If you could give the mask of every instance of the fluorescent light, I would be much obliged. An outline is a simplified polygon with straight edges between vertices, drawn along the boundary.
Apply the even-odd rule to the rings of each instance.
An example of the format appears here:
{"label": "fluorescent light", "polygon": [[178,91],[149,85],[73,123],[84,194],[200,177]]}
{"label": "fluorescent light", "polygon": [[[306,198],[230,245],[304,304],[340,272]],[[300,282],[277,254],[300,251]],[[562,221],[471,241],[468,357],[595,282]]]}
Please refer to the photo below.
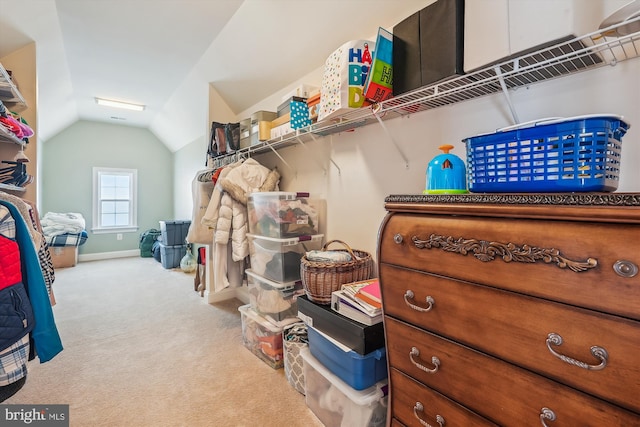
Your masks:
{"label": "fluorescent light", "polygon": [[142,111],[145,109],[145,105],[135,104],[105,99],[96,97],[95,99],[97,104],[110,107],[126,109],[137,111]]}

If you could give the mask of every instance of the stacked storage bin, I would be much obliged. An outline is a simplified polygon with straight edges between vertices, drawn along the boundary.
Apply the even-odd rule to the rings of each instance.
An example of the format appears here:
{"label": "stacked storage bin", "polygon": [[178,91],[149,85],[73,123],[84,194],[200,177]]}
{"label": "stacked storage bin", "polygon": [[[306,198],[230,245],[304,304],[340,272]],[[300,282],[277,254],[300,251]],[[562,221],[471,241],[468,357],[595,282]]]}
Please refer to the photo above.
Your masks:
{"label": "stacked storage bin", "polygon": [[191,222],[187,220],[174,220],[172,221],[159,221],[161,234],[160,239],[161,264],[166,269],[176,268],[180,266],[180,262],[186,253],[186,237]]}
{"label": "stacked storage bin", "polygon": [[[258,192],[250,195],[248,200],[249,244],[251,268],[246,270],[250,300],[250,304],[240,308],[243,315],[243,339],[245,346],[260,358],[275,369],[284,367],[283,340],[282,333],[284,326],[301,321],[297,317],[298,311],[297,300],[304,292],[300,278],[300,260],[306,251],[321,249],[324,235],[318,233],[320,217],[319,201],[310,200],[308,193],[274,192]],[[273,337],[272,347],[264,344],[265,337]],[[251,333],[261,338],[253,339]],[[245,325],[245,321],[255,324]]]}
{"label": "stacked storage bin", "polygon": [[307,405],[325,425],[374,426],[384,426],[386,422],[387,385],[388,379],[383,322],[366,325],[344,316],[331,309],[331,305],[323,305],[311,301],[304,295],[298,298],[298,316],[307,324],[309,347],[305,352],[301,352],[304,361],[305,397]]}

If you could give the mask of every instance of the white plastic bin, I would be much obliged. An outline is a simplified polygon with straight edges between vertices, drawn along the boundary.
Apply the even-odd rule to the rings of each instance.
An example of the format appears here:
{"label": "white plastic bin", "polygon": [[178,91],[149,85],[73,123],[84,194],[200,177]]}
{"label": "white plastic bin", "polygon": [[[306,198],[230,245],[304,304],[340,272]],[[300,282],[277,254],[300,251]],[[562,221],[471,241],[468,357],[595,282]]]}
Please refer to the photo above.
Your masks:
{"label": "white plastic bin", "polygon": [[309,193],[293,192],[256,192],[249,195],[247,206],[248,210],[249,230],[252,234],[276,238],[285,238],[319,234],[319,223],[321,219],[321,200],[309,198]]}
{"label": "white plastic bin", "polygon": [[257,313],[253,309],[250,305],[243,305],[238,308],[241,314],[242,324],[243,343],[245,347],[270,366],[275,369],[282,368],[284,363],[283,358],[283,350],[282,327],[273,324]]}
{"label": "white plastic bin", "polygon": [[303,348],[300,352],[304,362],[305,394],[306,404],[325,426],[356,427],[384,427],[386,423],[387,403],[387,380],[381,381],[369,388],[359,391],[352,388],[333,374],[316,359],[311,354],[308,348]]}
{"label": "white plastic bin", "polygon": [[249,242],[251,269],[255,274],[280,283],[296,281],[300,281],[300,260],[306,251],[317,250],[322,248],[323,235],[305,236],[281,239],[251,234],[247,234]]}
{"label": "white plastic bin", "polygon": [[282,283],[273,281],[254,273],[251,269],[247,269],[246,271],[248,282],[248,288],[250,305],[261,315],[265,317],[273,323],[282,321],[289,318],[297,318],[297,297],[304,294],[304,291],[301,280]]}

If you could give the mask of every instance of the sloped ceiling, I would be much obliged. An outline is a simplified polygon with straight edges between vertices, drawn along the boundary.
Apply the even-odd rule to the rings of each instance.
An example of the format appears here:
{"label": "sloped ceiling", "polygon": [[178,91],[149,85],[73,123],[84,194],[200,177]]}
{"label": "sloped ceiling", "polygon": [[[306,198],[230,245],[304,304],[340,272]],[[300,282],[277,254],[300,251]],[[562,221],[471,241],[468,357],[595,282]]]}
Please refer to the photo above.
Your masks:
{"label": "sloped ceiling", "polygon": [[[205,135],[210,83],[236,115],[321,66],[332,51],[347,40],[374,37],[378,27],[391,27],[434,0],[75,0],[0,0],[0,58],[35,41],[38,79],[38,131],[40,140],[45,142],[79,119],[101,121],[148,128],[173,152]],[[97,106],[95,96],[147,105],[142,113]]]}

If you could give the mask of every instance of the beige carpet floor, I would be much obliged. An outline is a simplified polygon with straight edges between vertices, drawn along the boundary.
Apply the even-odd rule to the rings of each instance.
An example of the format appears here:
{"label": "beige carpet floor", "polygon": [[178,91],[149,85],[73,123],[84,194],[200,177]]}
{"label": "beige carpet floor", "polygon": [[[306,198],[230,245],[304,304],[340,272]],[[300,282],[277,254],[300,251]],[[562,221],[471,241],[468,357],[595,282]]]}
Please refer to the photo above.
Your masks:
{"label": "beige carpet floor", "polygon": [[70,426],[306,426],[323,425],[306,406],[305,398],[288,383],[282,369],[274,370],[242,345],[241,315],[237,309],[242,303],[237,299],[209,305],[193,290],[193,275],[176,270],[166,270],[152,258],[125,258],[80,263],[75,267],[57,270],[54,288],[57,301],[54,311],[57,326],[65,348],[55,359],[41,365],[37,359],[30,363],[26,385],[4,404],[70,404]]}

